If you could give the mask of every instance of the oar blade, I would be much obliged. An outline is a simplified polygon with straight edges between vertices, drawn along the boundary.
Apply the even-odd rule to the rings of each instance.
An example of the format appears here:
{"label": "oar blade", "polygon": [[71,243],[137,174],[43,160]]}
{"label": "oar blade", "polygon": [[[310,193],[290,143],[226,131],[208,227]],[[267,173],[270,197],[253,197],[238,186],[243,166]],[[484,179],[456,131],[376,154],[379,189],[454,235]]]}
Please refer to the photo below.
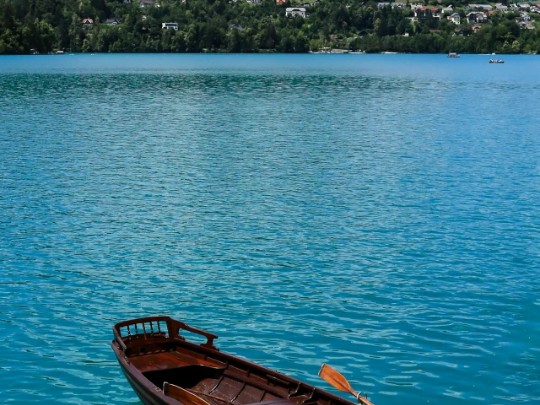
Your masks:
{"label": "oar blade", "polygon": [[361,396],[358,392],[353,389],[348,381],[344,376],[327,364],[323,364],[318,374],[322,378],[330,384],[335,388],[341,391],[350,393],[356,397],[358,401],[364,405],[373,405],[368,399]]}
{"label": "oar blade", "polygon": [[346,378],[337,371],[327,364],[323,364],[318,374],[322,378],[337,389],[344,392],[348,392],[354,395],[356,395],[355,391],[352,388]]}

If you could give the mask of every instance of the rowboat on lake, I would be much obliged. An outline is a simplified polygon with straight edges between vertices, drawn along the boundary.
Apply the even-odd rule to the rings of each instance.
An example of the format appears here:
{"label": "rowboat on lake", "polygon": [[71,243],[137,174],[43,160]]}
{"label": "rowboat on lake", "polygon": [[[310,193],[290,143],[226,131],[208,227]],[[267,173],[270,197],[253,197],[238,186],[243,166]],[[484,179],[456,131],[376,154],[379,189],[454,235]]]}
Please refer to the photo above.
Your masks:
{"label": "rowboat on lake", "polygon": [[[112,348],[127,379],[144,404],[151,405],[163,404],[178,405],[245,405],[249,404],[278,405],[352,405],[353,403],[333,394],[277,372],[235,356],[221,352],[213,343],[217,336],[166,316],[157,316],[134,319],[118,323],[113,328],[114,338],[112,342]],[[372,405],[369,400],[352,389],[346,378],[325,363],[318,374],[337,389],[355,395],[358,401],[365,405]]]}

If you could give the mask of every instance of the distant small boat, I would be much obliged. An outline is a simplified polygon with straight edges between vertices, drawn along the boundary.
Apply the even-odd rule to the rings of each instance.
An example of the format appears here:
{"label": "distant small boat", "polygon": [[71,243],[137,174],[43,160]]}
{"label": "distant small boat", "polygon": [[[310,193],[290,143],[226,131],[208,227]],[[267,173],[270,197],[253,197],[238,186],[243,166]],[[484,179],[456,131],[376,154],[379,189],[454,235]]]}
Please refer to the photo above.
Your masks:
{"label": "distant small boat", "polygon": [[491,64],[503,64],[504,62],[504,60],[502,59],[490,59],[489,62]]}
{"label": "distant small boat", "polygon": [[455,52],[451,52],[449,53],[448,54],[448,58],[458,58],[461,56],[457,53]]}
{"label": "distant small boat", "polygon": [[[113,328],[114,337],[112,348],[127,379],[144,404],[149,405],[326,405],[354,405],[353,403],[333,394],[277,372],[235,356],[221,352],[214,344],[216,335],[195,328],[166,316],[157,316],[130,320],[118,323]],[[322,378],[339,390],[353,394],[362,405],[373,405],[368,399],[352,389],[347,380],[338,372],[324,363],[319,373]],[[185,339],[185,335],[201,337],[202,343]]]}
{"label": "distant small boat", "polygon": [[310,53],[317,54],[346,54],[350,53],[350,51],[346,49],[341,49],[324,47],[317,51],[310,51]]}

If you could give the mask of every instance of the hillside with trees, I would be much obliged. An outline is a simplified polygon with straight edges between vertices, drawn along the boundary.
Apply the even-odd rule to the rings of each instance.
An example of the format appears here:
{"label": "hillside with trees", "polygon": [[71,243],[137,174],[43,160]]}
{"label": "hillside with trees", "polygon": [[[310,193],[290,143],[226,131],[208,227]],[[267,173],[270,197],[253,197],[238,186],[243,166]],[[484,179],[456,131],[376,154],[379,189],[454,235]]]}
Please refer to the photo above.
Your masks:
{"label": "hillside with trees", "polygon": [[305,3],[277,0],[225,0],[0,0],[0,54],[39,54],[69,52],[280,52],[286,53],[336,49],[371,52],[445,53],[451,51],[463,53],[540,53],[540,7],[531,3],[472,4],[446,0],[436,4],[385,3],[353,0],[322,0]]}

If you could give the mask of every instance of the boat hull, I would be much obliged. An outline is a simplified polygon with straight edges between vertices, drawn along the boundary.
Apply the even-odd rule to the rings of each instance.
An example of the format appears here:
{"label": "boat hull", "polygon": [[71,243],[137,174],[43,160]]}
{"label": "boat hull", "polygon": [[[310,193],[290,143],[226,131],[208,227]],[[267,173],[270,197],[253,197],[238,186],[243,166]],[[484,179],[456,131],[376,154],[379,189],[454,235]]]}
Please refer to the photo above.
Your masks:
{"label": "boat hull", "polygon": [[127,361],[122,359],[121,353],[116,353],[117,358],[122,370],[122,371],[128,382],[143,404],[148,405],[166,405],[171,403],[163,394],[161,389],[152,384],[148,384],[140,373],[130,365]]}
{"label": "boat hull", "polygon": [[[351,405],[352,403],[338,396],[262,366],[220,351],[212,343],[217,336],[191,327],[183,323],[167,317],[149,317],[118,323],[113,329],[115,337],[111,344],[122,370],[131,386],[145,405],[178,404],[193,405]],[[183,335],[183,331],[193,332],[206,338],[206,343],[198,344],[187,340]]]}

